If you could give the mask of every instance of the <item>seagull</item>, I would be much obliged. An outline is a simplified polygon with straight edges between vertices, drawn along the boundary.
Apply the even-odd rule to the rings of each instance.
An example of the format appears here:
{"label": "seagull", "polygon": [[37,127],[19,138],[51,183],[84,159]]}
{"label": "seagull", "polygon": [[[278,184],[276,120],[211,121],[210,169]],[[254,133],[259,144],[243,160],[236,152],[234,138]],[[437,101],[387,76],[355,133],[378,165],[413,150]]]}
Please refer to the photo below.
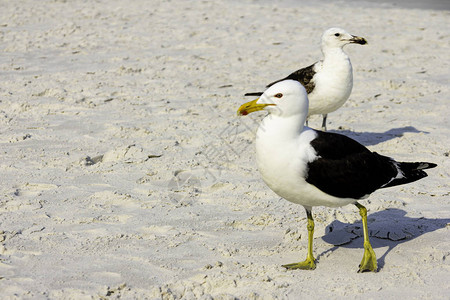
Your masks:
{"label": "seagull", "polygon": [[[304,86],[310,99],[309,116],[319,114],[323,115],[322,130],[326,131],[326,125],[327,115],[341,107],[349,97],[351,93],[353,84],[352,66],[348,55],[343,51],[343,47],[348,44],[357,44],[364,45],[368,43],[365,38],[352,35],[340,28],[330,28],[323,33],[321,41],[321,48],[324,58],[321,60],[307,67],[297,70],[286,77],[271,83],[267,87],[271,86],[278,82],[288,79],[297,80]],[[246,93],[245,96],[261,96],[262,92]]]}
{"label": "seagull", "polygon": [[367,209],[357,201],[367,198],[375,190],[413,182],[427,176],[423,170],[436,167],[435,163],[419,162],[398,162],[393,159],[371,151],[356,141],[343,135],[315,130],[304,125],[308,114],[308,99],[306,90],[298,81],[284,80],[271,86],[257,99],[242,105],[238,110],[238,115],[246,115],[253,112],[263,110],[268,112],[258,128],[256,138],[256,157],[258,168],[265,183],[279,196],[291,202],[302,205],[306,209],[308,237],[308,253],[305,261],[284,265],[288,269],[315,269],[316,263],[313,253],[313,245],[314,221],[312,215],[312,207],[317,206],[338,207],[353,204],[358,208],[362,219],[364,238],[364,253],[358,272],[377,271],[377,262],[375,253],[370,243],[367,222]]}

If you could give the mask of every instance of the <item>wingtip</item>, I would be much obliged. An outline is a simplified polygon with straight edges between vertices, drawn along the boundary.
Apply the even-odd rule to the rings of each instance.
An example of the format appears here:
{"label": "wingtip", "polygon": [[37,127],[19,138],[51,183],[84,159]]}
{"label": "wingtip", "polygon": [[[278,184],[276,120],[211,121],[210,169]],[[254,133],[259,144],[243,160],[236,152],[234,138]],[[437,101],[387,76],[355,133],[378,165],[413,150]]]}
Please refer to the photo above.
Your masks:
{"label": "wingtip", "polygon": [[422,162],[418,167],[417,169],[419,170],[428,169],[434,168],[437,167],[437,164],[433,163],[426,162]]}
{"label": "wingtip", "polygon": [[262,92],[252,92],[244,94],[244,96],[258,96],[258,97],[262,95],[264,93]]}

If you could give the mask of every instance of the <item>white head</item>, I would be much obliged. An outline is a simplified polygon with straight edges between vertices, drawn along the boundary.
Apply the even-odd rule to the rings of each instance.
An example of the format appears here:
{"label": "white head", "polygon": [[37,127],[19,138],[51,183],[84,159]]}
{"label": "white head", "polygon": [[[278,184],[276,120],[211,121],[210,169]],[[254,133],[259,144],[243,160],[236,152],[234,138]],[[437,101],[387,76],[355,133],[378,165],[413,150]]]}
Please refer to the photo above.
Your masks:
{"label": "white head", "polygon": [[355,36],[350,34],[344,30],[339,28],[330,28],[325,31],[322,36],[322,51],[331,48],[341,48],[346,45],[352,43],[360,44],[362,45],[367,44],[367,41],[362,37]]}
{"label": "white head", "polygon": [[275,84],[266,90],[260,98],[244,104],[238,109],[238,115],[246,115],[254,111],[265,110],[274,116],[287,117],[295,115],[299,115],[302,117],[307,118],[309,102],[305,88],[297,81],[291,80],[284,80]]}

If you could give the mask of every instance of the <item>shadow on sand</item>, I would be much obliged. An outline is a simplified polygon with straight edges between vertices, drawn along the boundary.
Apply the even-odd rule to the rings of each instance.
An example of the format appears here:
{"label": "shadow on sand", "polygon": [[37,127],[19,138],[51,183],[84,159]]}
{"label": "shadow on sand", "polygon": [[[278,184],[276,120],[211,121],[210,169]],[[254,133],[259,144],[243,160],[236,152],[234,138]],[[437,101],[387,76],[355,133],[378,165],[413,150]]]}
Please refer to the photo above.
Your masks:
{"label": "shadow on sand", "polygon": [[[450,220],[450,218],[444,219],[410,218],[406,216],[406,211],[399,209],[388,209],[368,215],[368,225],[371,244],[374,249],[388,246],[388,250],[383,255],[377,259],[379,271],[383,268],[385,263],[385,259],[389,252],[393,250],[398,245],[416,238],[424,234],[446,227]],[[334,247],[320,254],[317,258],[335,250],[339,247],[352,248],[359,248],[363,249],[363,234],[361,220],[352,224],[347,224],[336,220],[326,227],[326,234],[321,238],[326,242],[334,245]],[[359,241],[351,242],[356,239]]]}
{"label": "shadow on sand", "polygon": [[422,131],[418,130],[414,127],[410,126],[405,126],[407,127],[395,128],[391,129],[385,132],[380,133],[374,132],[358,132],[347,130],[330,130],[330,132],[341,134],[351,138],[357,141],[365,146],[371,146],[399,137],[403,136],[403,134],[408,132],[415,133],[423,133],[428,134],[429,132]]}

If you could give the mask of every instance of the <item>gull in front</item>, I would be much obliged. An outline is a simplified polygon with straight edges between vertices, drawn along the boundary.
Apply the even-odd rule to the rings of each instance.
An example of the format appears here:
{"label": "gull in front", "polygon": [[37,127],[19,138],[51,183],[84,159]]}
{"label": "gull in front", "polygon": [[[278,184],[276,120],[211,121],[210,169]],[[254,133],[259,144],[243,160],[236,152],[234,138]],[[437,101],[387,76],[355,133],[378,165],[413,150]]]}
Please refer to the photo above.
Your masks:
{"label": "gull in front", "polygon": [[263,110],[268,112],[257,130],[256,143],[256,158],[258,167],[264,181],[277,195],[289,201],[302,205],[306,209],[308,237],[308,253],[305,261],[284,265],[288,269],[315,269],[316,263],[313,253],[313,241],[314,223],[312,215],[312,207],[316,206],[339,207],[353,203],[359,210],[362,219],[364,238],[364,253],[358,271],[377,271],[377,262],[375,253],[370,243],[367,222],[367,209],[357,201],[365,199],[375,190],[413,182],[427,176],[423,169],[434,168],[436,164],[424,162],[398,162],[393,159],[371,151],[356,141],[340,134],[318,131],[304,126],[308,113],[308,98],[305,89],[298,81],[284,80],[273,85],[262,94],[260,98],[242,105],[238,111],[238,115],[246,115],[253,112]]}

